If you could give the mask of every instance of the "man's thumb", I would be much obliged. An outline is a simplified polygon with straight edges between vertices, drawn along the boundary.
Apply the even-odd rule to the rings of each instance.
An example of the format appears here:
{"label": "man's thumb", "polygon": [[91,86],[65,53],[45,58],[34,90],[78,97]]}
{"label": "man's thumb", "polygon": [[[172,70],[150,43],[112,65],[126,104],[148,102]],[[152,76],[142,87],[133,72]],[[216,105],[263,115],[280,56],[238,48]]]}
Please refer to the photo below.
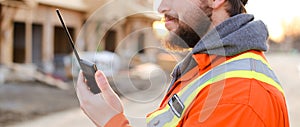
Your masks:
{"label": "man's thumb", "polygon": [[114,92],[110,86],[103,72],[99,70],[95,73],[95,79],[98,85],[98,86],[102,92],[104,94],[112,92],[114,93]]}
{"label": "man's thumb", "polygon": [[109,84],[105,76],[102,71],[98,70],[95,75],[96,83],[97,81],[98,86],[102,92],[102,95],[105,101],[111,105],[116,111],[121,112],[123,111],[123,109],[122,105],[118,96],[113,90]]}

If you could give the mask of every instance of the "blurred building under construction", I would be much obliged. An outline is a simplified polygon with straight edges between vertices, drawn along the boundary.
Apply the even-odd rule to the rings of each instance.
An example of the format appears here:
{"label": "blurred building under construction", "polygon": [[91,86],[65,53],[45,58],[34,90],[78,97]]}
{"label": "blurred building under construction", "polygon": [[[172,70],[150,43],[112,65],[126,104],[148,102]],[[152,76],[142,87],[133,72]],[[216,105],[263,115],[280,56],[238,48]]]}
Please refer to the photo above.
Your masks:
{"label": "blurred building under construction", "polygon": [[[68,40],[54,10],[59,8],[62,14],[72,36],[75,41],[79,51],[85,52],[108,51],[118,54],[121,59],[121,66],[127,67],[140,62],[152,62],[160,64],[164,69],[171,70],[176,63],[173,57],[159,53],[164,52],[160,47],[159,38],[165,34],[157,29],[154,25],[161,19],[152,12],[152,0],[131,0],[129,1],[121,0],[33,0],[0,0],[0,9],[1,13],[0,22],[0,65],[25,64],[33,65],[37,67],[41,70],[47,73],[55,73],[55,71],[64,70],[59,67],[64,66],[64,58],[72,53]],[[287,34],[284,43],[270,43],[272,51],[300,51],[299,33]],[[294,25],[287,29],[295,28]]]}
{"label": "blurred building under construction", "polygon": [[[133,61],[139,61],[146,57],[148,61],[157,61],[157,54],[159,49],[154,49],[150,47],[160,47],[158,38],[152,30],[153,21],[160,19],[151,13],[152,7],[152,0],[133,0],[129,1],[119,0],[61,0],[57,1],[49,0],[0,0],[0,5],[1,16],[0,21],[1,25],[0,40],[0,64],[4,65],[19,64],[32,64],[47,72],[52,73],[51,71],[57,70],[56,65],[63,63],[63,57],[71,54],[72,50],[69,45],[68,40],[54,10],[59,8],[69,29],[71,35],[76,42],[77,47],[81,51],[92,52],[105,50],[122,54],[122,59],[125,60],[133,59]],[[134,55],[143,56],[136,59]],[[48,68],[52,65],[54,69]]]}

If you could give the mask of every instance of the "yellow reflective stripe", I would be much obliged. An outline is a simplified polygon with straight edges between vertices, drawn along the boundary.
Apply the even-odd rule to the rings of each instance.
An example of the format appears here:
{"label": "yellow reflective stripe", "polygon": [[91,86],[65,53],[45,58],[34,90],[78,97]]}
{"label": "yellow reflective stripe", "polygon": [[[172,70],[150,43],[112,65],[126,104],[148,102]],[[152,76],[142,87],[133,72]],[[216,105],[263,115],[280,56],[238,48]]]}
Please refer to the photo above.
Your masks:
{"label": "yellow reflective stripe", "polygon": [[[165,105],[167,106],[163,109],[161,110],[159,110],[151,114],[146,120],[147,124],[149,122],[158,115],[164,113],[165,112],[170,108],[169,105]],[[190,87],[201,78],[207,73],[209,72],[209,71],[205,73],[194,80],[185,87],[178,93],[176,94],[179,96],[180,96]]]}
{"label": "yellow reflective stripe", "polygon": [[[193,86],[193,84],[199,80],[201,78],[207,73],[210,71],[207,71],[207,72],[203,74],[194,80],[185,87],[179,92],[176,94],[180,97],[183,93],[185,93],[186,90],[192,86]],[[159,114],[163,113],[167,111],[168,110],[165,110],[170,108],[169,105],[165,105],[167,106],[162,110],[157,111],[150,115],[146,120],[147,124],[149,122]],[[186,105],[186,103],[183,104]]]}
{"label": "yellow reflective stripe", "polygon": [[217,76],[215,80],[219,81],[224,79],[223,78],[222,76],[225,76],[226,80],[228,78],[247,78],[251,79],[251,78],[259,81],[264,82],[271,85],[275,87],[281,92],[284,94],[284,92],[280,85],[275,81],[271,78],[262,73],[260,73],[253,71],[240,70],[236,71],[228,72],[219,76]]}
{"label": "yellow reflective stripe", "polygon": [[269,84],[275,87],[276,88],[284,95],[284,92],[281,86],[279,85],[281,84],[279,84],[271,78],[262,73],[259,73],[255,72],[254,75],[255,73],[254,79],[258,80],[265,83]]}
{"label": "yellow reflective stripe", "polygon": [[254,53],[248,52],[249,53],[245,53],[231,59],[230,59],[225,62],[219,65],[222,65],[233,61],[238,60],[250,58],[258,60],[262,62],[266,65],[267,65],[270,70],[272,70],[271,66],[270,66],[266,60],[261,56]]}
{"label": "yellow reflective stripe", "polygon": [[[264,82],[271,85],[275,87],[284,94],[284,93],[280,85],[275,81],[271,78],[267,76],[264,74],[253,71],[248,70],[237,70],[239,71],[235,71],[227,72],[212,78],[198,87],[197,88],[197,89],[192,92],[185,101],[184,104],[186,107],[190,107],[189,106],[199,92],[201,90],[208,85],[223,80],[227,78],[235,78],[233,77],[240,78],[246,78],[260,80],[258,81]],[[253,59],[258,60],[265,64],[271,71],[272,69],[268,63],[265,59],[259,55],[252,53],[245,53],[226,61],[218,66],[239,60],[252,58]],[[146,119],[147,123],[151,122],[155,117],[166,112],[170,109],[169,105],[166,105],[166,107],[153,113]],[[211,71],[211,69],[194,80],[185,87],[179,92],[177,94],[179,97],[184,93],[198,81],[198,80]],[[169,122],[164,125],[164,126],[168,126],[177,125],[181,118],[173,117],[173,119]],[[184,114],[187,108],[185,108],[183,112],[183,114]]]}
{"label": "yellow reflective stripe", "polygon": [[176,126],[181,119],[180,119],[177,117],[173,117],[172,121],[165,124],[163,127],[172,127]]}
{"label": "yellow reflective stripe", "polygon": [[[169,105],[165,105],[167,106],[161,110],[159,110],[151,114],[146,120],[147,124],[149,122],[158,115],[163,113],[170,109]],[[202,77],[204,76],[204,74],[200,76],[194,80],[188,85],[185,87],[178,93],[177,94],[179,97],[190,87]],[[185,102],[184,105],[186,105]]]}
{"label": "yellow reflective stripe", "polygon": [[[222,74],[214,78],[212,78],[203,84],[191,93],[184,103],[184,105],[188,107],[194,99],[195,97],[199,92],[201,90],[207,86],[214,83],[215,82],[217,82],[225,79],[227,78],[223,75],[225,74]],[[176,120],[179,118],[175,117],[172,120],[164,125],[165,126],[167,127],[175,124],[176,125],[178,124],[179,120]],[[185,108],[182,114],[185,114],[187,108]]]}
{"label": "yellow reflective stripe", "polygon": [[[245,53],[240,55],[236,57],[226,61],[223,63],[217,66],[220,66],[228,63],[231,62],[238,60],[245,59],[253,58],[253,59],[262,61],[264,64],[268,66],[270,70],[272,70],[271,66],[268,64],[266,60],[261,57],[262,56],[249,52],[251,53]],[[177,93],[179,96],[183,94],[188,88],[192,86],[193,85],[189,85],[185,87],[178,93]],[[190,84],[194,84],[194,82],[195,82],[199,79],[203,77],[205,75],[211,71],[212,70],[208,71],[200,76],[190,83]]]}
{"label": "yellow reflective stripe", "polygon": [[147,124],[148,123],[154,118],[158,115],[163,113],[169,110],[170,108],[167,104],[166,107],[161,110],[159,110],[153,113],[148,117],[146,119]]}
{"label": "yellow reflective stripe", "polygon": [[[226,79],[231,78],[241,78],[254,79],[259,81],[264,82],[273,86],[277,88],[283,95],[284,93],[282,89],[278,83],[277,83],[271,78],[261,73],[260,73],[253,71],[239,70],[237,71],[233,71],[224,73],[213,78],[212,78],[199,87],[190,94],[190,95],[184,103],[184,105],[186,105],[188,107],[194,99],[197,94],[205,87],[209,85]],[[173,125],[177,125],[180,119],[176,117],[175,116],[172,120],[164,125],[165,126],[167,127]],[[185,108],[183,112],[183,114],[185,113],[188,108]]]}

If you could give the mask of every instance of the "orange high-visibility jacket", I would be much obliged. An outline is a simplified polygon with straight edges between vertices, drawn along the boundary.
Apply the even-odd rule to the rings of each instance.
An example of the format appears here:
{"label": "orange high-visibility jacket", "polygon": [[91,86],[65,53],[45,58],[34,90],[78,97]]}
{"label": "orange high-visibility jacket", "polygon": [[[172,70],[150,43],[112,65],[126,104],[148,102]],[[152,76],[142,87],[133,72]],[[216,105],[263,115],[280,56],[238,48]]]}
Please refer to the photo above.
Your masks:
{"label": "orange high-visibility jacket", "polygon": [[[257,127],[289,127],[288,114],[284,95],[280,90],[273,86],[264,82],[255,79],[243,78],[235,78],[227,78],[224,80],[208,85],[201,90],[194,99],[192,103],[188,106],[186,111],[176,126],[191,127],[197,126],[210,127],[241,127],[245,126],[250,127],[254,126]],[[198,77],[215,67],[223,63],[224,63],[224,57],[227,61],[239,55],[228,57],[204,54],[194,54],[193,57],[197,63],[197,67],[192,69],[176,81],[166,95],[163,100],[158,110],[148,115],[148,117],[167,106],[169,101],[173,95],[181,91],[185,86],[193,81]],[[111,119],[106,125],[115,127],[122,126],[129,126],[128,121],[122,113]],[[261,51],[252,50],[245,53],[252,52],[266,59]],[[213,88],[219,84],[225,84],[221,90],[217,87]],[[220,95],[216,100],[210,100],[211,98],[216,99],[210,96],[217,96]],[[218,103],[213,104],[214,102]]]}

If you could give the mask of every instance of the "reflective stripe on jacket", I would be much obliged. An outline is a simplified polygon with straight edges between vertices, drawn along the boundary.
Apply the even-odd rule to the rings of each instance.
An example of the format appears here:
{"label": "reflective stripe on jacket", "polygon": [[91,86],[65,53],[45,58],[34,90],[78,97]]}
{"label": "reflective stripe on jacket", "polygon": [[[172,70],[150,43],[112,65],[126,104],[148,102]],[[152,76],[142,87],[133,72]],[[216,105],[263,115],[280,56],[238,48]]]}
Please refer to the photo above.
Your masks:
{"label": "reflective stripe on jacket", "polygon": [[[259,51],[252,50],[232,57],[226,57],[204,54],[194,54],[193,57],[197,63],[197,67],[193,68],[178,79],[174,83],[166,95],[158,109],[147,116],[148,126],[166,126],[170,127],[174,126],[181,127],[262,127],[289,127],[289,122],[287,109],[283,91],[271,68],[265,59],[263,53]],[[108,127],[124,127],[130,126],[126,118],[122,112],[110,120],[105,126]]]}
{"label": "reflective stripe on jacket", "polygon": [[[244,81],[256,81],[264,83],[276,89],[280,94],[283,98],[283,102],[278,102],[283,104],[282,111],[285,117],[286,115],[285,121],[287,117],[286,107],[283,95],[283,91],[278,80],[272,70],[270,66],[260,53],[253,53],[258,51],[253,51],[241,54],[223,62],[202,74],[199,75],[188,83],[180,88],[177,92],[172,91],[168,92],[170,97],[164,99],[160,108],[154,112],[148,115],[147,120],[147,125],[151,127],[157,126],[161,127],[163,126],[167,127],[174,126],[186,126],[191,125],[184,122],[189,118],[189,114],[194,114],[198,115],[194,122],[200,124],[205,123],[212,114],[217,110],[220,100],[222,100],[225,89],[227,84],[233,84],[237,82],[230,83],[225,80],[238,78],[239,79],[252,79]],[[206,106],[210,110],[208,110],[202,105],[202,109],[198,109],[198,113],[189,113],[193,107],[192,106],[195,100],[202,90],[208,86],[217,83],[219,85],[213,89],[222,89],[218,91],[220,93],[209,92],[213,97],[208,96],[203,100],[201,102],[216,100]],[[246,119],[248,118],[244,116],[239,117]],[[206,109],[205,114],[201,111]],[[227,120],[228,124],[231,122]],[[238,89],[239,87],[234,88]],[[260,106],[264,106],[263,104]]]}

